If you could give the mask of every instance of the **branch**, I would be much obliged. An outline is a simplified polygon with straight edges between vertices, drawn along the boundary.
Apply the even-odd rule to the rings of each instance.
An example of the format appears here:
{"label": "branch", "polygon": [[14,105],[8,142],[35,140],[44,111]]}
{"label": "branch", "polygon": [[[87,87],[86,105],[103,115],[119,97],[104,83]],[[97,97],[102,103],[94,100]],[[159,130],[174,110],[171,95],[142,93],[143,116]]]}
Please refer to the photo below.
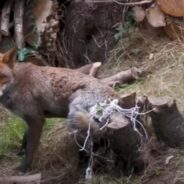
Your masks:
{"label": "branch", "polygon": [[111,0],[114,2],[120,5],[124,5],[131,6],[139,5],[151,3],[154,1],[152,0],[143,0],[139,2],[123,2],[116,0]]}
{"label": "branch", "polygon": [[84,65],[84,66],[77,69],[79,71],[82,73],[95,77],[96,77],[100,67],[101,67],[101,62],[95,62],[95,63]]}
{"label": "branch", "polygon": [[132,82],[134,80],[138,79],[141,73],[140,69],[139,71],[138,68],[134,67],[130,69],[125,71],[120,72],[110,77],[106,78],[100,79],[102,82],[106,83],[110,86],[113,86],[117,84],[120,84]]}
{"label": "branch", "polygon": [[[124,71],[120,72],[112,76],[105,78],[99,79],[101,82],[105,83],[110,86],[114,86],[113,87],[117,84],[119,84],[128,83],[133,81],[137,79],[138,79],[141,74],[141,72],[138,68],[134,67]],[[97,62],[95,63],[84,65],[84,66],[77,69],[75,69],[82,73],[98,78],[97,75],[98,72],[101,66],[101,62]]]}
{"label": "branch", "polygon": [[99,69],[101,67],[102,63],[101,62],[97,62],[93,64],[91,69],[89,73],[90,76],[92,76],[96,77]]}
{"label": "branch", "polygon": [[24,176],[14,176],[0,177],[0,183],[5,184],[26,184],[24,183],[29,184],[40,184],[41,182],[41,174],[34,174],[36,175]]}

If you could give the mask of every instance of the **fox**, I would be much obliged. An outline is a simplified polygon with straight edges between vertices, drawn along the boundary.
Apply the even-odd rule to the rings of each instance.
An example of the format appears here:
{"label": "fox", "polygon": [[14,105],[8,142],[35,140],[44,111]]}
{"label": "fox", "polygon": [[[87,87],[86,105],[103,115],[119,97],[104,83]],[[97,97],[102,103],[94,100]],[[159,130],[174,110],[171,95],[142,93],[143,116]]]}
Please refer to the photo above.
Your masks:
{"label": "fox", "polygon": [[18,168],[21,172],[26,172],[31,166],[35,152],[38,147],[45,119],[51,117],[60,117],[67,118],[69,124],[74,126],[81,121],[87,122],[89,119],[88,113],[90,108],[96,104],[110,98],[118,98],[118,96],[114,89],[94,77],[73,69],[45,66],[40,66],[30,63],[20,63],[17,59],[17,49],[12,49],[0,56],[0,103],[7,109],[16,115],[22,118],[27,125],[27,129],[23,137],[22,148],[25,148],[25,156]]}

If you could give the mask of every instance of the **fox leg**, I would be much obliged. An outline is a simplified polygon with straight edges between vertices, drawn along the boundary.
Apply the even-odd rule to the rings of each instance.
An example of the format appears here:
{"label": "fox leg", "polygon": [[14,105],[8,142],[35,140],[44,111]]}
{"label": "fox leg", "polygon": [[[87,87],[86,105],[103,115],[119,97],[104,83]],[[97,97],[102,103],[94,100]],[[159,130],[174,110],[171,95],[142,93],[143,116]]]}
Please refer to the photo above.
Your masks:
{"label": "fox leg", "polygon": [[31,166],[33,159],[34,154],[37,148],[39,143],[42,130],[42,129],[44,122],[44,118],[26,118],[26,122],[28,125],[28,129],[26,137],[26,139],[25,139],[27,143],[26,142],[25,158],[22,162],[19,168],[18,169],[23,172],[26,172],[29,167]]}
{"label": "fox leg", "polygon": [[26,148],[27,144],[27,138],[28,130],[25,130],[23,137],[21,146],[19,152],[16,154],[19,156],[23,156],[25,153]]}

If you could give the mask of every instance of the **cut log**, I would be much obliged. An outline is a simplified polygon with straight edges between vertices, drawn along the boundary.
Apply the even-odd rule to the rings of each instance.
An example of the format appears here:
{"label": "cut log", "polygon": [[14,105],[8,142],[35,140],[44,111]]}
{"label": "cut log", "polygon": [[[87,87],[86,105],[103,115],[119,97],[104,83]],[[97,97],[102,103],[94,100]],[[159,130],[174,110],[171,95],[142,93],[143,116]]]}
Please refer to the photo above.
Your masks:
{"label": "cut log", "polygon": [[184,6],[184,0],[156,0],[157,3],[162,11],[166,14],[177,17],[181,17],[184,16],[184,10],[183,12]]}
{"label": "cut log", "polygon": [[151,114],[150,115],[152,122],[153,127],[155,131],[155,133],[158,139],[162,141],[167,145],[171,147],[183,146],[184,144],[184,119],[181,114],[178,110],[175,100],[174,100],[167,98],[148,98],[149,105],[152,110]]}
{"label": "cut log", "polygon": [[101,62],[95,62],[97,63],[93,63],[85,65],[84,66],[77,69],[79,71],[82,73],[96,77],[97,77],[97,72],[98,74],[99,69],[101,66]]}
{"label": "cut log", "polygon": [[117,113],[115,113],[111,115],[111,120],[109,124],[107,126],[109,129],[116,130],[120,129],[124,127],[125,127],[130,123],[128,119],[121,115]]}
{"label": "cut log", "polygon": [[91,69],[89,73],[90,76],[92,76],[96,77],[99,69],[101,67],[102,63],[101,62],[97,62],[93,64]]}
{"label": "cut log", "polygon": [[1,18],[1,23],[0,30],[1,34],[5,36],[9,36],[9,30],[10,24],[9,26],[10,22],[10,15],[13,2],[12,0],[7,0],[7,2],[6,0],[2,9]]}
{"label": "cut log", "polygon": [[[133,167],[136,171],[139,171],[143,169],[145,164],[144,160],[140,159],[140,157],[139,148],[141,144],[141,140],[139,136],[133,129],[131,124],[129,120],[124,117],[124,119],[122,119],[122,115],[118,114],[115,114],[115,115],[111,117],[111,121],[116,123],[117,124],[122,126],[108,126],[107,133],[110,132],[109,138],[110,144],[111,149],[113,150],[117,157],[117,164],[123,169],[124,167],[126,171],[128,169],[128,172],[132,172],[131,171]],[[130,167],[132,168],[128,168],[129,167]]]}
{"label": "cut log", "polygon": [[[138,79],[141,74],[141,72],[138,68],[134,67],[125,71],[120,72],[112,76],[105,78],[101,78],[100,80],[108,85],[113,87],[117,85],[118,84],[122,84],[131,82],[137,79]],[[79,71],[82,73],[93,76],[98,78],[97,75],[99,70],[101,66],[101,62],[96,62],[96,63],[84,65],[84,66],[77,69]]]}
{"label": "cut log", "polygon": [[24,6],[24,0],[20,0],[15,2],[14,13],[14,19],[15,27],[14,25],[15,37],[16,44],[18,48],[19,49],[20,49],[24,47],[24,41],[23,26],[23,22]]}
{"label": "cut log", "polygon": [[100,79],[102,82],[106,83],[111,86],[114,86],[118,84],[122,84],[131,82],[136,79],[138,79],[141,73],[141,72],[138,68],[134,67],[130,69],[125,71],[120,72],[110,77],[106,78]]}
{"label": "cut log", "polygon": [[41,182],[41,174],[34,174],[36,175],[22,176],[12,176],[4,177],[0,177],[0,184],[40,184]]}
{"label": "cut log", "polygon": [[135,106],[136,102],[136,93],[132,93],[130,94],[126,94],[120,95],[120,100],[119,105],[124,108],[131,108]]}

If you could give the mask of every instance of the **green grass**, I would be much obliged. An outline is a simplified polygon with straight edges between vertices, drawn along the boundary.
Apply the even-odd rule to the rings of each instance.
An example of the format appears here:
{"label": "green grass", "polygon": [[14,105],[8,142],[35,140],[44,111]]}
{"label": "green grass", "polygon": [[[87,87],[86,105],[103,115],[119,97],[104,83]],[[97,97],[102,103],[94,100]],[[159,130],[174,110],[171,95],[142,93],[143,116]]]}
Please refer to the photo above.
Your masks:
{"label": "green grass", "polygon": [[142,87],[140,86],[144,86],[144,80],[143,79],[139,79],[130,84],[123,84],[117,87],[116,90],[121,93],[122,92],[127,92],[127,93],[137,90],[135,89]]}
{"label": "green grass", "polygon": [[[13,116],[14,117],[9,117],[6,122],[3,122],[3,124],[0,129],[0,158],[2,158],[11,151],[20,147],[20,146],[22,139],[26,126],[23,120],[17,117]],[[46,132],[50,130],[54,125],[54,124],[59,123],[62,121],[64,121],[60,119],[50,118],[45,120],[47,121],[46,122],[43,131]]]}
{"label": "green grass", "polygon": [[19,145],[23,135],[25,129],[25,125],[23,121],[19,118],[15,117],[10,117],[6,120],[8,121],[3,123],[5,124],[1,127],[0,132],[0,157],[4,156],[3,155],[7,154],[10,149],[14,149],[15,148]]}

